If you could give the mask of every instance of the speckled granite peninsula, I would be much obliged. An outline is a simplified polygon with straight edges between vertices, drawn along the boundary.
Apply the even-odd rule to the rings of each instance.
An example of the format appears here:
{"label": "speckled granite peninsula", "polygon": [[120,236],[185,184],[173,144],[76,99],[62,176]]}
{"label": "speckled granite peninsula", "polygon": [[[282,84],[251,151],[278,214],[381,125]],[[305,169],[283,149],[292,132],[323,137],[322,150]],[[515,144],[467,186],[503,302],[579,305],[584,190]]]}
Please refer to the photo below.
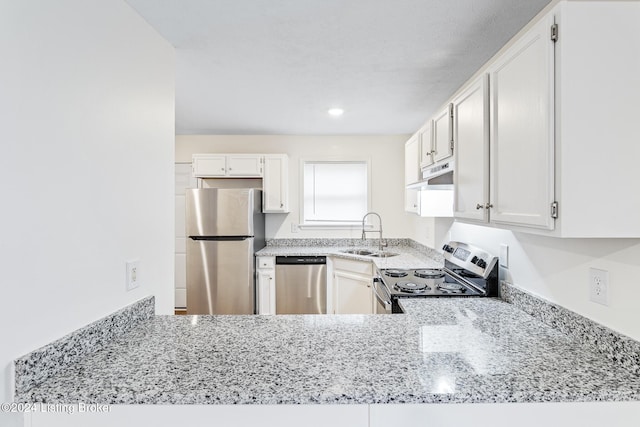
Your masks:
{"label": "speckled granite peninsula", "polygon": [[640,377],[620,364],[603,357],[595,347],[580,343],[502,300],[483,298],[436,298],[405,301],[406,314],[380,315],[209,316],[156,316],[138,322],[136,327],[115,338],[101,349],[61,369],[39,384],[18,394],[15,400],[23,402],[71,403],[148,404],[403,403],[594,401],[640,400]]}

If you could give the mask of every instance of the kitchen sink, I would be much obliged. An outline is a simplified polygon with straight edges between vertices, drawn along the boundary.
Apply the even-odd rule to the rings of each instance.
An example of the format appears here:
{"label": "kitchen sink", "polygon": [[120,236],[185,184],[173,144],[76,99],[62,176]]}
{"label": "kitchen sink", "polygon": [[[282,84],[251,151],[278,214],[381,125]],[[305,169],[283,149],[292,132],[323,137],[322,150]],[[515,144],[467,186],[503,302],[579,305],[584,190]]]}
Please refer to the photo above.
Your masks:
{"label": "kitchen sink", "polygon": [[399,255],[398,253],[388,252],[377,252],[370,255],[368,256],[374,257],[378,257],[382,258],[391,257]]}
{"label": "kitchen sink", "polygon": [[366,256],[371,256],[375,253],[372,251],[361,249],[350,249],[348,250],[343,250],[342,252],[344,253],[357,255]]}
{"label": "kitchen sink", "polygon": [[398,254],[397,253],[389,252],[374,252],[369,250],[363,249],[348,249],[350,250],[346,250],[340,251],[344,253],[357,255],[364,256],[377,257],[384,258],[388,257],[397,256]]}

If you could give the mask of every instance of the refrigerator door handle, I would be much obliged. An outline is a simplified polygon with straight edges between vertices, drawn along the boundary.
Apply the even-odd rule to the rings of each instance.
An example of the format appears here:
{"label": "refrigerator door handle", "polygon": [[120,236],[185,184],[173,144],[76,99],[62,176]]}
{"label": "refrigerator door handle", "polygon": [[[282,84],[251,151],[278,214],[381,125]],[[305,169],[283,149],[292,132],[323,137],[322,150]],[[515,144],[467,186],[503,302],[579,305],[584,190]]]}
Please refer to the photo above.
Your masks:
{"label": "refrigerator door handle", "polygon": [[190,239],[197,241],[241,241],[246,240],[254,236],[189,236]]}

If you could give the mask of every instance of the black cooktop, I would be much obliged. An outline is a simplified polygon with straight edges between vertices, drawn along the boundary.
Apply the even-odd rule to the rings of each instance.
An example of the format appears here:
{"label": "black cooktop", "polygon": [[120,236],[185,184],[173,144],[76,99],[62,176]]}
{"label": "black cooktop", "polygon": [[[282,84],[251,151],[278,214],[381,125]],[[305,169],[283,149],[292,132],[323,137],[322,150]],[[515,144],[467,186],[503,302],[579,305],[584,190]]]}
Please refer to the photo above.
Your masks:
{"label": "black cooktop", "polygon": [[445,261],[445,267],[441,269],[380,269],[380,278],[385,285],[392,297],[428,297],[432,296],[439,297],[468,296],[497,296],[497,265],[494,266],[495,271],[486,279],[467,270]]}

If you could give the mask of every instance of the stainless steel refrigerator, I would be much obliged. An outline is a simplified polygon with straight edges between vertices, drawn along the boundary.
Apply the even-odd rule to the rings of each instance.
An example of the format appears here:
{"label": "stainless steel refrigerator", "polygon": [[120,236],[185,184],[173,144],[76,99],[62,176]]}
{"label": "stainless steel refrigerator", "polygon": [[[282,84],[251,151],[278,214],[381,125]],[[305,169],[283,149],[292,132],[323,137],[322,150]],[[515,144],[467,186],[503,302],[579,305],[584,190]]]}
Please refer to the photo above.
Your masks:
{"label": "stainless steel refrigerator", "polygon": [[186,249],[187,273],[187,314],[255,314],[255,270],[254,253],[265,246],[264,228],[265,222],[261,207],[262,192],[255,189],[232,189],[209,188],[186,190],[186,225],[187,245]]}

